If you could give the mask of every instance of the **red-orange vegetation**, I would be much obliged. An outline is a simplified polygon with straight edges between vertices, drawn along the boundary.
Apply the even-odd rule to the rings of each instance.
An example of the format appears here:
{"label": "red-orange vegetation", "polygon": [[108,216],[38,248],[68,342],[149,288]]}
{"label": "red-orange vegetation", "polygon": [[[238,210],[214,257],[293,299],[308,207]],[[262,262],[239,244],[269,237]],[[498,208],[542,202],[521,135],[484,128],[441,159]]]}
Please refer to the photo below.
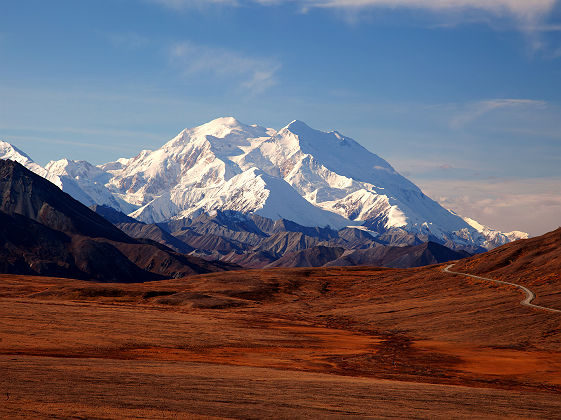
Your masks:
{"label": "red-orange vegetation", "polygon": [[350,267],[250,270],[209,274],[156,282],[132,284],[102,284],[65,279],[0,275],[0,363],[3,374],[0,391],[9,394],[9,402],[0,408],[1,415],[12,417],[22,413],[40,418],[53,412],[60,416],[129,417],[204,416],[227,417],[324,417],[344,415],[422,417],[551,417],[561,411],[561,316],[520,306],[520,291],[442,272],[442,265],[408,270]]}

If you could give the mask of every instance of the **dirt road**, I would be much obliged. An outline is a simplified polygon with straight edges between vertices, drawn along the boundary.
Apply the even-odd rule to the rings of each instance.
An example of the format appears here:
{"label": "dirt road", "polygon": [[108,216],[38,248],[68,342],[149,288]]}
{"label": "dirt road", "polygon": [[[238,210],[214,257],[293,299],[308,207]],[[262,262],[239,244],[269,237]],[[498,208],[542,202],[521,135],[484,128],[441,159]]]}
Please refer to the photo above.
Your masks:
{"label": "dirt road", "polygon": [[531,303],[536,297],[534,293],[530,290],[524,286],[515,283],[496,280],[480,276],[473,275],[459,272],[452,271],[449,269],[456,264],[450,264],[442,270],[447,273],[460,275],[477,279],[492,282],[497,284],[501,284],[513,286],[522,290],[526,295],[525,299],[520,302],[521,305],[541,310],[543,310],[555,313],[561,313],[561,310],[537,305]]}

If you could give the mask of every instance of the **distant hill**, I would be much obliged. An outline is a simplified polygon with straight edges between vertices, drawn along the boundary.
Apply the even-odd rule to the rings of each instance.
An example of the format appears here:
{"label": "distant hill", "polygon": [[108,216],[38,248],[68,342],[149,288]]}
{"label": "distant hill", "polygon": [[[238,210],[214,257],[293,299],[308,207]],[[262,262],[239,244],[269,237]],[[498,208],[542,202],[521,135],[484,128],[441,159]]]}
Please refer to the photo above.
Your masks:
{"label": "distant hill", "polygon": [[213,214],[203,214],[194,219],[179,219],[157,224],[148,224],[136,221],[124,223],[119,221],[131,219],[122,213],[105,206],[95,206],[97,213],[103,214],[118,227],[130,236],[139,239],[146,238],[165,245],[177,251],[189,253],[208,259],[215,259],[249,268],[343,266],[362,265],[404,268],[435,264],[467,257],[473,255],[463,250],[453,250],[434,242],[420,242],[419,238],[415,238],[413,246],[389,246],[371,232],[360,228],[345,228],[338,231],[327,228],[314,228],[303,226],[285,219],[273,220],[257,215],[250,217],[233,212],[222,212],[218,211]]}
{"label": "distant hill", "polygon": [[464,251],[457,252],[437,243],[430,242],[419,245],[402,247],[378,246],[372,248],[346,251],[342,248],[320,246],[289,253],[266,267],[303,267],[340,266],[375,266],[397,268],[417,267],[446,262],[463,258],[470,255]]}
{"label": "distant hill", "polygon": [[522,240],[507,244],[486,253],[460,261],[455,265],[454,270],[473,274],[486,275],[493,278],[515,280],[521,279],[536,282],[547,282],[551,285],[556,284],[561,286],[561,227],[556,230],[534,238]]}

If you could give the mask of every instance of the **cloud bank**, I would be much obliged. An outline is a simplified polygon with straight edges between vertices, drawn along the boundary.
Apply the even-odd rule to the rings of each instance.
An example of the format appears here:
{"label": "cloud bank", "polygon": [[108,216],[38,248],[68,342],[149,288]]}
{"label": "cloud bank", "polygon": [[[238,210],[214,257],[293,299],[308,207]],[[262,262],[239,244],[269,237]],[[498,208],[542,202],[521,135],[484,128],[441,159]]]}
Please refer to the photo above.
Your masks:
{"label": "cloud bank", "polygon": [[532,179],[500,179],[478,180],[428,180],[417,182],[427,194],[436,200],[446,208],[452,209],[463,216],[470,217],[485,225],[505,231],[519,230],[529,232],[533,237],[554,230],[561,225],[561,185],[558,178],[534,178]]}

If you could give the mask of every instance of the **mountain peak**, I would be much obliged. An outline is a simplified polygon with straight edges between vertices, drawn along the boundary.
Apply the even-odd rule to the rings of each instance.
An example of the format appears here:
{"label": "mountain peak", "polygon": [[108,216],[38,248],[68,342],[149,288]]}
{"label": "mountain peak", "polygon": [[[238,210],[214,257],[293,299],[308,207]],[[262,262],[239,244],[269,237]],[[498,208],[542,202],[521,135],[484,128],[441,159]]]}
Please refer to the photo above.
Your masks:
{"label": "mountain peak", "polygon": [[211,132],[216,131],[233,130],[237,129],[242,130],[250,126],[240,122],[240,121],[235,118],[230,116],[224,117],[219,117],[196,128],[200,131],[209,131]]}
{"label": "mountain peak", "polygon": [[295,134],[303,134],[307,132],[314,131],[318,131],[313,129],[308,125],[304,122],[300,120],[293,120],[292,122],[287,125],[284,129],[285,129]]}
{"label": "mountain peak", "polygon": [[195,139],[199,140],[206,139],[210,136],[219,139],[223,139],[227,137],[232,141],[234,137],[245,138],[256,138],[269,135],[266,128],[256,125],[248,125],[241,122],[233,117],[220,117],[201,125],[183,130],[172,142],[179,140],[181,143],[193,141]]}
{"label": "mountain peak", "polygon": [[234,125],[244,125],[238,120],[232,116],[222,116],[224,117],[219,117],[214,119],[207,123],[208,124],[213,124]]}

